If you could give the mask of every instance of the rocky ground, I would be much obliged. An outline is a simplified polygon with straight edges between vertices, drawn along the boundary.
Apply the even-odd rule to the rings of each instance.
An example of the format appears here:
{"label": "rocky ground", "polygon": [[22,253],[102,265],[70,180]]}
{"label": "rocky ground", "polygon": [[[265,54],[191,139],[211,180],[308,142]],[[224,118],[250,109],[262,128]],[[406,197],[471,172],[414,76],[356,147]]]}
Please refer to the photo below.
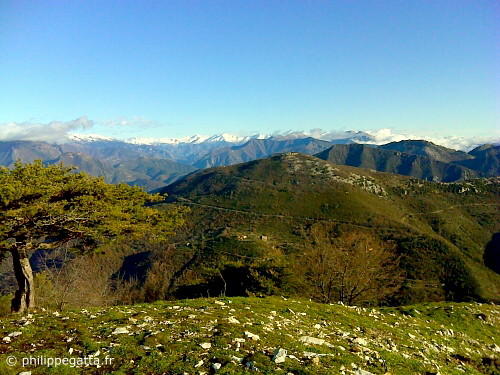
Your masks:
{"label": "rocky ground", "polygon": [[[8,316],[0,319],[0,374],[208,374],[281,374],[286,375],[327,374],[355,374],[359,375],[382,374],[500,374],[500,307],[488,304],[433,303],[393,308],[366,308],[319,304],[314,302],[276,297],[260,298],[237,298],[201,299],[60,312],[38,311],[22,316]],[[47,366],[48,362],[58,358],[67,364]]]}

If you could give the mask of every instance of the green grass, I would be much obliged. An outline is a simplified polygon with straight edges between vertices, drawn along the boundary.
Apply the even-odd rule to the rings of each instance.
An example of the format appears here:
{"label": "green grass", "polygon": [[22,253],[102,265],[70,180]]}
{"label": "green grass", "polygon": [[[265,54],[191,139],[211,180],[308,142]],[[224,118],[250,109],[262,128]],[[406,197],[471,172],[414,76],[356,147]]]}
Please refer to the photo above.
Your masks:
{"label": "green grass", "polygon": [[[319,304],[306,300],[275,297],[259,298],[239,298],[199,299],[70,311],[58,315],[51,312],[36,312],[21,322],[20,316],[1,317],[1,339],[12,332],[23,332],[9,343],[0,340],[0,373],[8,375],[30,370],[34,374],[187,374],[212,373],[211,367],[215,362],[223,365],[216,374],[246,374],[256,373],[244,366],[250,362],[264,374],[350,374],[354,368],[360,368],[375,374],[422,374],[435,372],[438,367],[441,374],[498,374],[500,335],[497,328],[500,323],[500,307],[485,304],[431,303],[393,308],[366,308]],[[88,367],[7,366],[6,358],[13,355],[20,360],[26,356],[67,357],[83,357],[97,353],[102,362],[106,355],[114,359],[111,365],[104,365],[100,368]],[[289,356],[284,363],[277,364],[272,361],[273,353],[276,348],[285,348]],[[324,345],[306,344],[300,341],[301,336],[310,336],[326,340]],[[323,354],[317,365],[304,352]],[[128,327],[129,334],[112,335],[116,327]],[[259,341],[248,338],[245,331],[260,336]],[[210,349],[201,348],[201,343],[211,343]]]}

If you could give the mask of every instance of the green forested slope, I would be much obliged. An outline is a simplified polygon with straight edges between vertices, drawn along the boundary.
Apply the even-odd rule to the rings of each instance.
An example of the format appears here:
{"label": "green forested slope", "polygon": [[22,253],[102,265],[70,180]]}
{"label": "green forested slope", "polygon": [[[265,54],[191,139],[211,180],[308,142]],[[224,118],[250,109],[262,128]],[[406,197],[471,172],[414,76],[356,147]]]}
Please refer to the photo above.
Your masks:
{"label": "green forested slope", "polygon": [[214,168],[195,173],[161,190],[169,195],[169,201],[189,205],[192,210],[188,227],[178,241],[187,241],[195,248],[200,241],[208,241],[214,252],[250,251],[286,264],[294,255],[303,251],[304,235],[308,228],[320,225],[327,226],[332,233],[347,231],[354,229],[368,231],[396,244],[408,280],[406,286],[411,292],[408,301],[423,299],[437,299],[500,298],[500,276],[484,266],[483,257],[484,249],[494,234],[499,231],[499,179],[481,179],[452,183],[434,183],[392,174],[335,165],[311,156],[291,153],[233,166]]}

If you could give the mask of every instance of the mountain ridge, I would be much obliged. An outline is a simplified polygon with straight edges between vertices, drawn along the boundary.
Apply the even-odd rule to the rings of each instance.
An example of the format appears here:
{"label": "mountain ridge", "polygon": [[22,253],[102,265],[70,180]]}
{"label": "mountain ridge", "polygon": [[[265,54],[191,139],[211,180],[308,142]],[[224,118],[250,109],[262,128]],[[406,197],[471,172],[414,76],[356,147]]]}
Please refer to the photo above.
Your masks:
{"label": "mountain ridge", "polygon": [[[376,233],[397,243],[411,279],[436,280],[437,285],[458,282],[453,278],[443,278],[439,274],[456,262],[457,274],[462,274],[460,281],[469,280],[491,298],[500,300],[500,276],[485,267],[483,259],[484,248],[498,230],[500,183],[498,178],[470,180],[450,183],[430,182],[410,177],[354,167],[337,165],[315,157],[294,153],[285,153],[236,165],[210,168],[195,172],[156,192],[167,193],[167,202],[185,205],[192,209],[185,234],[178,239],[180,243],[195,243],[201,239],[196,237],[214,235],[213,246],[226,252],[238,248],[248,241],[256,246],[272,247],[269,252],[283,254],[283,261],[299,250],[305,240],[301,233],[307,228],[325,225],[333,231],[355,229]],[[464,294],[470,293],[473,289],[460,289]],[[268,239],[264,242],[258,239],[263,236]]]}
{"label": "mountain ridge", "polygon": [[[371,144],[365,145],[357,143],[370,135],[360,132],[346,132],[329,142],[295,133],[284,136],[274,136],[261,139],[255,138],[247,139],[239,138],[234,144],[232,136],[205,138],[186,143],[172,144],[134,144],[114,139],[94,137],[69,143],[55,144],[33,141],[0,141],[0,165],[11,166],[17,160],[28,162],[39,159],[49,164],[58,159],[67,163],[71,162],[82,171],[106,177],[107,181],[115,183],[122,182],[141,185],[148,189],[159,189],[161,181],[145,174],[137,175],[137,171],[117,171],[126,167],[128,161],[148,158],[146,164],[152,164],[151,159],[163,160],[164,173],[156,172],[165,176],[165,185],[195,169],[223,165],[229,165],[267,157],[278,152],[300,152],[306,154],[324,153],[318,156],[326,158],[325,149],[331,146],[330,159],[337,163],[365,167],[388,172],[404,174],[424,179],[450,182],[470,178],[500,176],[500,146],[483,145],[467,153],[446,148],[424,140],[414,140],[395,142],[379,146]],[[339,151],[335,157],[333,150]]]}

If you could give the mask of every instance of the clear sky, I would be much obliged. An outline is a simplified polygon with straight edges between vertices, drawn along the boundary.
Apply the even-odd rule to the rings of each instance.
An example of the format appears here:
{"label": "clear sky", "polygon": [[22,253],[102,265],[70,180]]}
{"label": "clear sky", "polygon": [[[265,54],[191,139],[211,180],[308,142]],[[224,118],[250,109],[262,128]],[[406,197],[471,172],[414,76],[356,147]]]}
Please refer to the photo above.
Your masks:
{"label": "clear sky", "polygon": [[313,128],[353,130],[392,128],[402,131],[462,135],[489,135],[500,127],[499,50],[500,1],[495,0],[407,0],[347,0],[337,1],[315,0],[227,0],[140,1],[88,0],[0,0],[0,126],[6,127],[16,123],[48,123],[56,120],[64,123],[86,115],[95,125],[86,132],[117,136],[173,137],[198,133],[212,134],[230,131],[269,133],[278,130],[308,130]]}

